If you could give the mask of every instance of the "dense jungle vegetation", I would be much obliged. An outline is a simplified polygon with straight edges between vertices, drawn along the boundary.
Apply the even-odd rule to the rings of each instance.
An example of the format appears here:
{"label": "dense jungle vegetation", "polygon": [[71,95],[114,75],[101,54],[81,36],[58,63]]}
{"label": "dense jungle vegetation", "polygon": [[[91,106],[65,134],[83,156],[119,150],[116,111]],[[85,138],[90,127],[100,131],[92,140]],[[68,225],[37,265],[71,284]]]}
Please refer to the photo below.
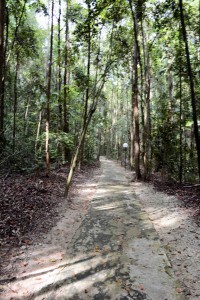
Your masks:
{"label": "dense jungle vegetation", "polygon": [[66,187],[66,195],[76,166],[80,168],[83,163],[98,160],[100,155],[120,160],[124,160],[123,143],[128,143],[128,162],[136,175],[136,179],[148,180],[152,173],[157,172],[179,182],[198,182],[200,175],[200,146],[199,135],[200,111],[200,2],[196,0],[83,0],[48,0],[0,0],[0,164],[1,172],[25,172],[45,171],[46,176],[50,176],[50,170],[61,164],[71,164]]}

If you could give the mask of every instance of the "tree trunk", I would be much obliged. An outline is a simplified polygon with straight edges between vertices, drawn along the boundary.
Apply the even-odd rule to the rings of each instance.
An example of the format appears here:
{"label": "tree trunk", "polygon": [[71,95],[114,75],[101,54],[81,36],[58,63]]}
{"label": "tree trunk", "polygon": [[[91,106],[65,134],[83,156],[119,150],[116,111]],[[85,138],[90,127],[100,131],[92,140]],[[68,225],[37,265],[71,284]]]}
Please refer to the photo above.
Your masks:
{"label": "tree trunk", "polygon": [[88,119],[85,124],[85,127],[83,127],[79,140],[79,143],[77,147],[71,163],[70,170],[67,179],[65,190],[64,196],[67,197],[69,189],[71,182],[78,158],[79,154],[80,154],[80,150],[82,146],[83,140],[84,142],[85,135],[87,131],[88,126],[92,116],[92,114],[90,114]]}
{"label": "tree trunk", "polygon": [[187,34],[186,30],[185,23],[183,8],[183,4],[182,0],[179,0],[180,14],[180,19],[182,27],[182,31],[183,39],[185,44],[185,48],[187,63],[187,70],[190,83],[191,102],[193,118],[194,129],[194,133],[195,137],[196,147],[198,162],[198,167],[199,181],[200,179],[200,142],[198,128],[197,116],[196,105],[196,101],[194,85],[193,74],[191,65],[189,48],[188,43]]}
{"label": "tree trunk", "polygon": [[3,143],[4,137],[3,139],[4,121],[4,93],[3,89],[4,73],[5,56],[4,55],[4,27],[5,9],[5,0],[1,0],[0,3],[0,153],[2,152],[3,148]]}
{"label": "tree trunk", "polygon": [[29,105],[30,99],[30,98],[29,96],[25,104],[24,120],[24,136],[26,137],[28,134],[28,117],[29,109],[30,103]]}
{"label": "tree trunk", "polygon": [[35,144],[35,155],[36,155],[38,147],[38,144],[40,133],[42,121],[42,107],[39,112],[39,119],[37,129],[36,139]]}
{"label": "tree trunk", "polygon": [[[69,25],[68,20],[69,8],[69,4],[70,0],[67,0],[66,5],[67,5],[66,10],[66,20],[65,39],[65,60],[64,65],[65,63],[64,72],[64,91],[63,110],[63,132],[68,134],[69,130],[68,111],[67,104],[69,105],[69,103],[66,103],[69,101],[68,93],[69,89],[70,73],[70,59],[69,40]],[[69,150],[65,144],[63,144],[62,151],[62,158],[64,164],[68,158],[69,160],[69,156],[70,156]]]}
{"label": "tree trunk", "polygon": [[13,153],[15,152],[16,140],[16,115],[17,111],[18,97],[18,81],[19,65],[19,53],[17,53],[16,60],[16,68],[15,72],[14,87],[14,100],[13,117],[13,134],[12,147]]}
{"label": "tree trunk", "polygon": [[[83,116],[83,128],[84,128],[87,121],[88,105],[89,100],[90,82],[90,69],[91,51],[91,24],[90,26],[91,18],[91,11],[90,4],[88,1],[88,29],[88,39],[87,64],[87,85],[85,98],[85,102]],[[82,160],[83,162],[84,148],[85,136],[84,136],[80,151],[79,162],[79,169],[81,168]]]}
{"label": "tree trunk", "polygon": [[58,24],[58,45],[57,43],[58,50],[57,48],[58,54],[58,82],[57,86],[58,92],[58,130],[61,131],[63,127],[62,124],[62,110],[61,93],[62,78],[61,73],[61,23],[60,25],[61,17],[61,0],[59,0],[59,7]]}
{"label": "tree trunk", "polygon": [[[131,112],[130,129],[130,167],[132,171],[134,168],[134,104],[132,100],[132,95],[131,97]],[[133,67],[131,63],[131,85],[133,85]]]}
{"label": "tree trunk", "polygon": [[50,161],[49,142],[49,134],[50,116],[50,111],[51,93],[51,86],[52,68],[52,63],[53,45],[53,25],[54,7],[54,0],[52,0],[51,17],[51,23],[50,42],[49,61],[48,67],[47,82],[47,94],[46,113],[46,169],[45,174],[46,172],[46,177],[49,177],[50,173]]}
{"label": "tree trunk", "polygon": [[88,126],[97,107],[99,97],[104,86],[105,82],[105,78],[107,74],[108,68],[108,66],[106,66],[104,73],[102,76],[102,81],[99,87],[98,92],[97,90],[93,99],[93,103],[91,104],[90,109],[87,116],[86,120],[85,125],[82,129],[79,139],[79,142],[77,147],[73,158],[71,162],[70,169],[67,179],[64,196],[67,197],[69,189],[73,175],[80,152],[80,150],[82,146],[83,141],[84,141]]}
{"label": "tree trunk", "polygon": [[138,28],[137,17],[137,13],[134,13],[131,0],[129,0],[129,3],[131,10],[133,22],[134,32],[134,51],[133,62],[134,78],[132,81],[132,104],[133,108],[134,124],[134,130],[135,128],[134,137],[134,160],[135,166],[136,178],[137,180],[141,178],[140,167],[140,139],[139,122],[139,118],[138,97],[138,65],[139,55],[138,48],[139,50],[138,41]]}
{"label": "tree trunk", "polygon": [[98,128],[98,148],[97,159],[99,162],[101,153],[101,148],[102,134],[102,129],[100,128]]}
{"label": "tree trunk", "polygon": [[109,159],[110,157],[110,128],[107,128],[106,131],[106,158]]}
{"label": "tree trunk", "polygon": [[144,171],[143,176],[144,180],[148,180],[150,175],[150,171],[151,151],[151,142],[150,144],[151,136],[151,122],[150,118],[151,113],[150,108],[150,100],[151,84],[150,63],[150,57],[149,50],[147,47],[147,41],[143,25],[143,20],[142,18],[141,23],[142,42],[143,54],[144,76],[144,127],[143,131],[144,147],[144,152],[143,161]]}
{"label": "tree trunk", "polygon": [[179,182],[182,183],[183,173],[183,134],[182,121],[183,117],[182,106],[183,106],[182,99],[182,68],[180,65],[179,81],[180,79],[179,85],[180,83],[180,102],[179,119],[179,135],[180,133],[179,140],[179,173]]}

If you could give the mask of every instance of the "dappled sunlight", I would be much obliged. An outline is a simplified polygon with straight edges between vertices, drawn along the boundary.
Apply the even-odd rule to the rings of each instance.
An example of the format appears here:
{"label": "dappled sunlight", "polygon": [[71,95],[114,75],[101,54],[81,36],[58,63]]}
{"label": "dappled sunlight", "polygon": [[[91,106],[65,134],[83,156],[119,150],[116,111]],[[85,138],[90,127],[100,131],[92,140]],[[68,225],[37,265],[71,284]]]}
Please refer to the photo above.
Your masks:
{"label": "dappled sunlight", "polygon": [[118,186],[112,185],[110,186],[102,187],[98,187],[98,193],[96,193],[95,197],[95,201],[99,199],[99,197],[103,201],[108,197],[112,197],[117,196],[117,197],[122,193],[124,197],[124,194],[128,195],[132,193],[128,191],[128,188],[126,193],[126,190],[125,192],[126,187],[122,186]]}
{"label": "dappled sunlight", "polygon": [[80,187],[84,189],[85,190],[95,187],[96,187],[97,183],[93,182],[95,183],[91,183],[77,184],[76,182],[76,187]]}
{"label": "dappled sunlight", "polygon": [[[83,293],[88,293],[93,285],[94,285],[94,280],[96,284],[97,283],[106,282],[106,280],[112,279],[115,273],[114,269],[106,269],[108,270],[103,270],[91,275],[90,275],[86,278],[84,278],[68,285],[69,286],[66,286],[59,288],[58,293],[59,296],[55,299],[63,299],[64,295],[66,298],[66,292],[68,296],[72,297],[76,295],[80,295]],[[98,290],[96,287],[96,291],[94,287],[93,293],[97,292],[96,293],[98,294]]]}
{"label": "dappled sunlight", "polygon": [[[45,294],[55,289],[59,291],[59,297],[69,292],[71,297],[75,294],[87,289],[88,290],[94,283],[104,281],[108,278],[113,276],[115,269],[113,265],[116,265],[115,260],[118,259],[110,254],[107,248],[103,246],[102,250],[94,246],[94,250],[85,255],[80,255],[72,257],[66,255],[61,259],[62,254],[58,252],[52,253],[50,257],[41,252],[37,258],[35,266],[32,266],[33,269],[17,276],[17,280],[10,284],[10,290],[8,291],[3,299],[10,299],[14,294],[17,299],[23,299],[26,297],[36,296]],[[38,265],[38,261],[46,262],[45,266]],[[112,259],[112,267],[110,267],[110,262]]]}
{"label": "dappled sunlight", "polygon": [[167,229],[174,228],[178,227],[182,221],[182,216],[180,215],[180,211],[176,210],[174,211],[170,211],[164,207],[160,206],[161,207],[155,207],[151,205],[148,205],[145,207],[145,211],[149,214],[150,214],[150,219],[154,224],[156,226],[162,227]]}
{"label": "dappled sunlight", "polygon": [[[165,194],[155,191],[153,187],[149,186],[144,186],[144,184],[142,183],[134,183],[134,186],[136,193],[139,197],[141,201],[141,203],[144,203],[145,207],[145,211],[149,214],[150,218],[150,219],[154,224],[157,227],[162,228],[167,230],[172,229],[179,227],[183,220],[183,218],[181,212],[181,208],[177,206],[177,207],[172,206],[170,201],[174,198],[173,197],[165,195]],[[156,201],[156,205],[155,207],[155,203]]]}
{"label": "dappled sunlight", "polygon": [[155,224],[159,226],[160,227],[172,228],[176,227],[181,224],[182,218],[178,212],[174,212],[169,214],[168,214],[155,221]]}
{"label": "dappled sunlight", "polygon": [[72,258],[68,259],[58,258],[57,254],[60,256],[61,253],[54,253],[50,258],[49,254],[47,257],[43,256],[44,257],[39,256],[39,257],[35,259],[31,256],[30,260],[36,260],[37,264],[33,265],[32,263],[31,268],[31,270],[18,276],[18,279],[23,279],[23,280],[27,278],[52,272],[60,268],[64,268],[69,266],[73,264],[73,265],[78,264],[90,259],[94,256],[81,256],[77,257],[74,259]]}
{"label": "dappled sunlight", "polygon": [[93,208],[96,210],[111,210],[116,209],[121,207],[123,205],[119,202],[113,202],[115,203],[111,202],[113,203],[107,203],[109,204],[96,206]]}

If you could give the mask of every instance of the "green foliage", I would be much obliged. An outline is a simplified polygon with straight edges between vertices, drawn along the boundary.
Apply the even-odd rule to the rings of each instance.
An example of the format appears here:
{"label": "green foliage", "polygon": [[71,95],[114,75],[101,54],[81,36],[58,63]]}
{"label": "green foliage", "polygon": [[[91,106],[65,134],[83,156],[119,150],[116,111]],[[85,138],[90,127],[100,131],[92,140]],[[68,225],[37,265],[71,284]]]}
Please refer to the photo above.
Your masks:
{"label": "green foliage", "polygon": [[[130,142],[131,114],[131,73],[134,44],[134,36],[129,1],[111,0],[86,1],[78,3],[68,0],[68,11],[62,6],[60,41],[59,47],[57,20],[54,20],[54,28],[51,101],[50,106],[50,153],[51,161],[62,160],[63,147],[72,155],[79,140],[83,124],[84,107],[87,89],[89,91],[88,110],[96,100],[97,93],[106,69],[104,89],[99,96],[97,109],[87,131],[83,157],[87,162],[98,157],[100,134],[103,154],[119,159],[122,154],[122,142]],[[183,172],[184,180],[196,180],[197,176],[196,150],[194,140],[192,113],[185,50],[180,25],[180,17],[178,1],[134,0],[132,4],[138,20],[138,37],[140,56],[138,63],[138,90],[141,151],[145,149],[143,138],[145,134],[144,123],[147,93],[148,79],[150,83],[150,112],[151,134],[148,138],[151,148],[152,170],[160,171],[163,167],[171,178],[179,179],[181,148],[182,146]],[[49,27],[40,28],[35,17],[35,12],[49,16],[47,1],[35,0],[26,2],[7,0],[6,4],[9,15],[8,32],[5,27],[6,53],[5,102],[5,119],[4,130],[5,148],[0,160],[8,162],[17,170],[33,168],[36,164],[43,165],[45,158],[45,129],[48,67]],[[200,65],[199,58],[199,14],[197,1],[184,1],[184,9],[197,100],[200,96],[199,73]],[[90,76],[87,75],[88,43],[90,39]],[[66,105],[66,113],[68,132],[64,132],[64,105]],[[200,123],[200,102],[197,102],[197,115]],[[14,120],[16,124],[15,141],[13,135]],[[64,86],[64,75],[69,77],[66,86]],[[66,31],[68,30],[68,40],[66,41]],[[65,71],[66,59],[67,63],[67,75]],[[62,89],[58,89],[60,79]],[[18,58],[18,72],[16,68]]]}
{"label": "green foliage", "polygon": [[30,9],[35,11],[35,13],[41,13],[41,12],[45,15],[47,15],[48,14],[47,9],[47,7],[45,3],[43,2],[45,1],[37,0],[36,1],[32,1],[29,5],[29,7]]}

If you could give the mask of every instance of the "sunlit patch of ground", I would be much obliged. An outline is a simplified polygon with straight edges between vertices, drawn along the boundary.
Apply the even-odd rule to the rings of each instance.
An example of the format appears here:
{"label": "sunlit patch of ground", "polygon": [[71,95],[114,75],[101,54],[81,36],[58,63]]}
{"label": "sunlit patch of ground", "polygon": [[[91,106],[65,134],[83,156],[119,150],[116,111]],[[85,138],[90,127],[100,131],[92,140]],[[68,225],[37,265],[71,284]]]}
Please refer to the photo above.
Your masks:
{"label": "sunlit patch of ground", "polygon": [[180,207],[180,203],[176,197],[172,196],[168,196],[164,193],[158,192],[150,185],[142,183],[133,183],[133,187],[143,206],[143,207],[148,214],[156,229],[165,248],[172,265],[173,270],[182,283],[189,300],[200,300],[200,266],[199,262],[200,258],[200,229],[191,217],[190,211]]}
{"label": "sunlit patch of ground", "polygon": [[63,293],[67,293],[71,298],[76,293],[87,292],[94,282],[94,280],[98,281],[104,281],[113,276],[113,272],[112,268],[102,270],[102,266],[106,266],[110,259],[109,254],[103,258],[100,254],[94,251],[94,253],[88,253],[88,255],[80,256],[74,256],[74,258],[67,259],[67,256],[62,258],[62,254],[57,252],[51,254],[51,258],[43,252],[43,257],[40,253],[40,260],[46,261],[45,267],[41,265],[40,267],[37,261],[35,266],[31,266],[36,270],[27,270],[26,274],[20,275],[14,283],[10,283],[4,293],[2,294],[1,299],[9,299],[15,297],[12,299],[25,299],[31,297],[36,297],[43,296],[47,293],[56,290],[58,295]]}

